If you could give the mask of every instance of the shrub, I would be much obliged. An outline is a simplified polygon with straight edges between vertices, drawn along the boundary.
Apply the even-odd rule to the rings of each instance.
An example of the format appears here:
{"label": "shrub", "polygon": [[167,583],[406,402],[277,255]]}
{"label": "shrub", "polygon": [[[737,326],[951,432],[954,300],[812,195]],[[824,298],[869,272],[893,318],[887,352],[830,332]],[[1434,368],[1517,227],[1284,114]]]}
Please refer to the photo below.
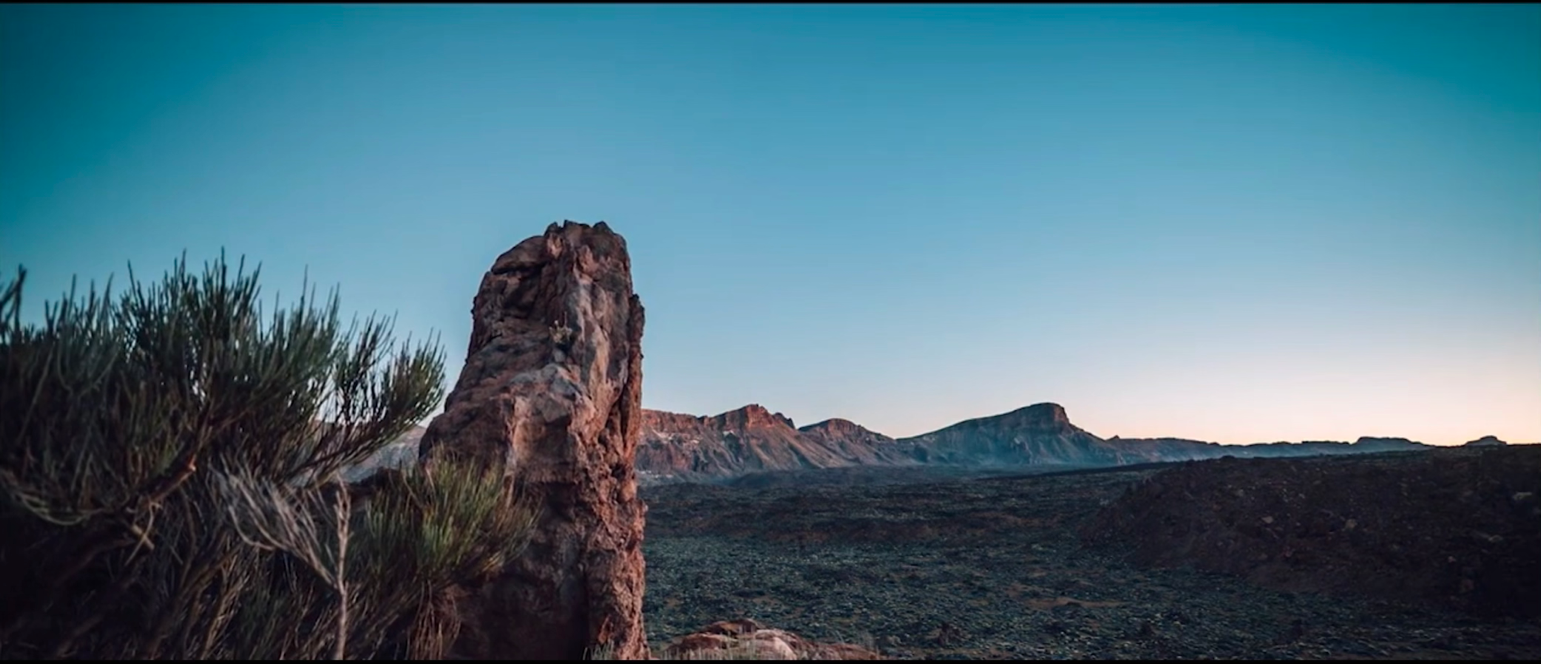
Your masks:
{"label": "shrub", "polygon": [[20,307],[25,271],[0,288],[0,585],[9,599],[0,606],[0,658],[442,658],[458,629],[453,603],[459,587],[499,567],[534,520],[505,481],[476,468],[452,465],[380,475],[366,491],[343,483],[338,472],[369,457],[427,415],[442,396],[443,357],[435,342],[395,347],[388,323],[373,318],[342,328],[335,291],[323,302],[309,288],[296,305],[263,315],[255,271],[230,270],[223,256],[194,275],[180,259],[159,283],[130,282],[122,296],[91,291],[46,305],[42,325],[22,324]]}

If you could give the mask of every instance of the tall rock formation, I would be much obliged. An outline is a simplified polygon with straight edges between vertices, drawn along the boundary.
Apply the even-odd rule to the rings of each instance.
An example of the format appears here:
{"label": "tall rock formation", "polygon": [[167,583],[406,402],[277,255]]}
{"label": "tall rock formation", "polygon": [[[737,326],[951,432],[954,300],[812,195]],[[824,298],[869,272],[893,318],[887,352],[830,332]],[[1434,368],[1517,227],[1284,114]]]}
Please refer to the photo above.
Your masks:
{"label": "tall rock formation", "polygon": [[466,362],[443,411],[423,435],[419,454],[429,467],[445,454],[462,455],[503,469],[540,510],[529,545],[470,600],[455,655],[475,659],[581,659],[588,648],[609,647],[618,659],[643,658],[647,654],[642,618],[644,567],[641,549],[645,509],[637,494],[634,462],[640,422],[642,306],[633,289],[625,240],[605,225],[563,222],[501,254],[483,278],[472,308],[473,326]]}

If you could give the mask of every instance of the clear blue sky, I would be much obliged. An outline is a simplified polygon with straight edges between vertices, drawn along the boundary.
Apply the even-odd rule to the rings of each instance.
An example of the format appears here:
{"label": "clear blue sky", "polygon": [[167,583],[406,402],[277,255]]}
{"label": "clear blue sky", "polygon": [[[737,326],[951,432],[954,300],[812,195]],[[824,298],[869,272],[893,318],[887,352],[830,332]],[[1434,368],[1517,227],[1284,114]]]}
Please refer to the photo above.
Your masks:
{"label": "clear blue sky", "polygon": [[500,252],[560,219],[607,221],[630,242],[636,286],[647,308],[644,406],[707,415],[756,401],[803,424],[835,415],[903,436],[1045,400],[1064,404],[1075,422],[1101,436],[1183,436],[1231,443],[1392,435],[1448,445],[1491,433],[1512,441],[1541,440],[1541,8],[1536,5],[1192,6],[60,6],[0,6],[0,268],[28,267],[31,317],[70,281],[162,272],[184,248],[197,263],[225,249],[263,263],[265,293],[295,294],[304,269],[322,286],[340,285],[344,310],[398,315],[398,334],[442,333],[452,381],[465,354],[471,300],[481,275]]}

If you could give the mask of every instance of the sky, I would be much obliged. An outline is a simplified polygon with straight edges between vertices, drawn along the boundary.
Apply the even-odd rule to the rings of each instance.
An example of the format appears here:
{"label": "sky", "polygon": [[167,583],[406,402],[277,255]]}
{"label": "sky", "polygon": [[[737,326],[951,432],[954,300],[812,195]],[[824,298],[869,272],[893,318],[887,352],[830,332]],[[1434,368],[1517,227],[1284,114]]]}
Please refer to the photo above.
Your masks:
{"label": "sky", "polygon": [[28,268],[25,315],[34,320],[79,277],[82,283],[162,274],[184,250],[195,265],[225,252],[262,264],[263,295],[291,301],[303,280],[338,289],[345,314],[396,316],[396,337],[440,335],[452,384],[465,357],[470,303],[482,275],[500,253],[557,220],[606,221],[629,242],[636,290],[646,306],[643,406],[704,416],[756,402],[805,424],[837,416],[901,437],[1047,400],[1064,405],[1074,423],[1102,437],[1176,436],[1228,443],[1394,436],[1451,445],[1489,434],[1514,442],[1541,441],[1541,5],[838,6],[704,5],[34,5],[0,5],[0,269]]}

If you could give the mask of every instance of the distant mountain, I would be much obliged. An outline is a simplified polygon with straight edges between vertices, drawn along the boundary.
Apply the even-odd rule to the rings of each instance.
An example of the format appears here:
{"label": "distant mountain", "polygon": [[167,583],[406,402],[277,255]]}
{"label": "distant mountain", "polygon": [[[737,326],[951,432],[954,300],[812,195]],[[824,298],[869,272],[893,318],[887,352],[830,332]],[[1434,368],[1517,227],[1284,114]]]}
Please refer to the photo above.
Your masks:
{"label": "distant mountain", "polygon": [[[1101,438],[1072,424],[1063,406],[1043,402],[1003,414],[967,420],[929,433],[897,440],[844,419],[832,419],[797,428],[791,419],[755,403],[713,417],[645,410],[635,462],[642,483],[721,480],[770,471],[901,466],[923,468],[983,470],[1050,466],[1091,467],[1211,459],[1229,455],[1240,458],[1304,456],[1423,450],[1429,446],[1402,438],[1362,437],[1352,443],[1337,441],[1276,442],[1238,446],[1178,438]],[[426,429],[416,427],[363,464],[345,471],[350,482],[362,479],[379,467],[397,467],[416,462],[418,442]],[[1506,445],[1489,435],[1466,444],[1475,447]]]}
{"label": "distant mountain", "polygon": [[1492,435],[1486,435],[1481,438],[1464,443],[1462,447],[1496,447],[1509,445],[1510,444]]}
{"label": "distant mountain", "polygon": [[1130,445],[1153,445],[1146,458],[1164,461],[1196,460],[1229,455],[1240,458],[1290,457],[1334,454],[1348,454],[1422,450],[1430,446],[1403,438],[1362,437],[1352,443],[1337,441],[1276,442],[1239,445],[1222,445],[1215,443],[1171,438],[1149,439],[1121,439],[1115,436],[1109,442]]}
{"label": "distant mountain", "polygon": [[1177,438],[1122,438],[1114,436],[1105,442],[1118,448],[1127,458],[1131,457],[1139,459],[1143,462],[1164,462],[1197,460],[1215,458],[1229,454],[1234,455],[1236,446],[1225,446],[1217,443]]}
{"label": "distant mountain", "polygon": [[1178,438],[1101,438],[1072,424],[1063,406],[1052,403],[1040,403],[998,415],[968,420],[925,434],[896,440],[840,418],[794,429],[791,420],[755,404],[711,418],[644,410],[644,429],[637,456],[639,477],[648,482],[721,479],[766,471],[857,466],[918,466],[980,469],[1051,466],[1091,467],[1210,459],[1228,455],[1245,458],[1350,454],[1428,449],[1426,445],[1401,438],[1363,437],[1352,443],[1336,441],[1277,442],[1248,445],[1228,445]]}
{"label": "distant mountain", "polygon": [[779,413],[772,413],[756,403],[715,416],[703,417],[643,409],[642,435],[637,449],[636,464],[642,482],[729,477],[757,471],[826,468],[873,463],[885,463],[889,456],[865,445],[863,432],[875,436],[872,432],[850,430],[850,439],[834,436],[832,432],[843,429],[835,425],[815,428],[807,435],[795,428],[792,421]]}
{"label": "distant mountain", "polygon": [[1126,462],[1119,446],[1113,445],[1071,424],[1064,409],[1057,404],[1041,403],[999,415],[968,420],[937,431],[899,441],[912,448],[916,460],[926,463],[984,467],[1059,464],[1090,465],[1115,465]]}
{"label": "distant mountain", "polygon": [[798,432],[805,438],[838,454],[844,459],[863,465],[906,465],[915,463],[911,447],[885,435],[872,431],[850,421],[836,418],[799,428]]}

